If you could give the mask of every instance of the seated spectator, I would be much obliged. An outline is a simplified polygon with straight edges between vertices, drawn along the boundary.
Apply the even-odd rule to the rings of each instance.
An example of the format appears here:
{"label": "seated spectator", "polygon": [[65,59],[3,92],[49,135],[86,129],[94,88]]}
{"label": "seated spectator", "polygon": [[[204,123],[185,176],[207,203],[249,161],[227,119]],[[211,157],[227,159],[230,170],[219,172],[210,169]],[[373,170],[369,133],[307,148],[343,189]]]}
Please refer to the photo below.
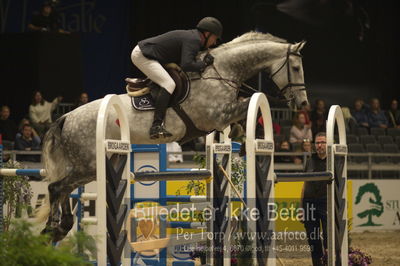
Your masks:
{"label": "seated spectator", "polygon": [[349,108],[347,107],[342,107],[342,111],[345,123],[346,131],[347,132],[351,134],[356,134],[357,122],[353,116],[352,116]]}
{"label": "seated spectator", "polygon": [[314,135],[318,133],[319,132],[324,132],[326,129],[326,123],[328,112],[327,114],[325,101],[321,99],[317,99],[315,103],[315,107],[311,112],[310,116],[311,122],[311,130]]}
{"label": "seated spectator", "polygon": [[[297,152],[309,153],[310,154],[306,156],[308,157],[311,156],[312,148],[311,140],[309,139],[304,139],[302,143],[301,144],[300,149],[294,151]],[[294,163],[296,164],[300,164],[303,163],[303,156],[301,157],[296,156],[294,159]]]}
{"label": "seated spectator", "polygon": [[[16,150],[27,151],[40,150],[40,142],[38,142],[34,137],[33,139],[32,127],[29,125],[24,125],[22,129],[22,134],[21,136],[16,138],[15,141],[15,145],[14,149]],[[17,160],[19,161],[23,161],[40,162],[40,155],[17,155]]]}
{"label": "seated spectator", "polygon": [[50,2],[48,2],[43,4],[39,13],[35,14],[32,16],[32,20],[30,24],[28,24],[28,29],[35,32],[49,32],[70,33],[60,28],[57,17]]}
{"label": "seated spectator", "polygon": [[86,92],[82,92],[80,95],[80,96],[75,105],[75,108],[77,108],[89,102],[89,98],[87,93]]}
{"label": "seated spectator", "polygon": [[52,121],[52,113],[55,109],[58,104],[63,99],[60,96],[56,98],[50,103],[43,99],[41,92],[35,91],[33,95],[32,103],[29,108],[29,115],[31,122],[32,126],[38,133],[40,138],[42,138],[49,128]]}
{"label": "seated spectator", "polygon": [[358,127],[362,127],[369,128],[370,126],[368,120],[367,111],[364,105],[363,100],[359,99],[356,99],[354,102],[354,109],[350,111],[352,116],[355,119]]}
{"label": "seated spectator", "polygon": [[[292,156],[284,155],[274,156],[274,162],[283,163],[293,163],[294,160]],[[277,152],[291,152],[291,147],[290,143],[286,140],[283,140],[280,144],[280,145],[277,150]]]}
{"label": "seated spectator", "polygon": [[378,99],[377,98],[373,98],[372,100],[371,98],[371,106],[369,111],[367,115],[368,115],[368,122],[371,128],[377,127],[382,128],[387,128],[388,126],[388,121],[386,117],[384,112],[380,109],[380,104]]}
{"label": "seated spectator", "polygon": [[310,111],[311,113],[311,107],[309,103],[307,104],[302,106],[302,109],[297,112],[304,114],[305,118],[305,126],[309,128],[313,127],[312,126],[312,123],[310,118],[311,116]]}
{"label": "seated spectator", "polygon": [[388,127],[393,128],[400,128],[400,110],[398,110],[398,102],[395,98],[391,101],[390,108],[386,113],[386,114],[388,121]]}
{"label": "seated spectator", "polygon": [[302,147],[302,152],[304,152],[311,153],[312,151],[312,144],[310,139],[304,139],[302,143],[301,149]]}
{"label": "seated spectator", "polygon": [[[24,125],[31,125],[29,120],[25,118],[23,118],[20,122],[18,128],[18,132],[16,134],[15,138],[20,138],[22,135]],[[31,136],[36,143],[41,143],[41,140],[39,136],[34,128],[32,128],[32,136]]]}
{"label": "seated spectator", "polygon": [[12,149],[13,147],[16,131],[17,133],[17,127],[15,122],[9,118],[10,116],[10,108],[6,105],[5,105],[1,107],[0,120],[0,133],[2,137],[3,144],[5,149]]}
{"label": "seated spectator", "polygon": [[[182,149],[180,145],[176,142],[170,142],[172,143],[167,143],[166,146],[167,153],[174,152],[182,152]],[[183,158],[182,154],[168,154],[168,161],[171,163],[181,163],[183,162]]]}
{"label": "seated spectator", "polygon": [[311,129],[306,127],[305,124],[305,118],[304,114],[300,113],[297,113],[295,119],[294,124],[291,129],[290,132],[290,142],[293,146],[294,143],[302,143],[304,139],[308,139],[312,140],[312,134]]}

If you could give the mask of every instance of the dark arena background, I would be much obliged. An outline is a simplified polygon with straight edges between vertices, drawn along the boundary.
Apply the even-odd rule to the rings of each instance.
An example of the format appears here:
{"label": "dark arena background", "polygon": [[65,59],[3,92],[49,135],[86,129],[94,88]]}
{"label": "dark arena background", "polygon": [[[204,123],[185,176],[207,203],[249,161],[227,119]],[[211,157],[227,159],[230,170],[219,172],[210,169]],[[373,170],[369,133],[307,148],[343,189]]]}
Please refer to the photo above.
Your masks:
{"label": "dark arena background", "polygon": [[328,104],[337,103],[351,107],[353,99],[362,95],[366,99],[377,97],[381,99],[381,103],[385,108],[391,99],[398,96],[397,60],[399,53],[398,45],[397,10],[394,5],[395,1],[353,1],[349,0],[331,1],[306,0],[298,1],[144,1],[93,1],[63,0],[55,2],[59,20],[62,28],[72,33],[68,35],[44,33],[40,34],[30,33],[27,27],[31,20],[33,13],[39,11],[42,1],[1,0],[1,41],[0,58],[2,81],[2,95],[0,103],[10,105],[13,117],[20,118],[27,113],[32,91],[41,90],[47,101],[58,95],[64,96],[64,101],[73,102],[82,91],[87,91],[91,100],[99,98],[109,93],[124,93],[124,77],[140,75],[130,61],[130,52],[139,40],[162,33],[169,30],[194,28],[198,20],[205,16],[214,16],[220,19],[224,26],[223,42],[229,41],[241,34],[251,30],[268,32],[293,42],[307,39],[307,44],[303,51],[304,59],[305,79],[311,103],[318,98],[326,100]]}
{"label": "dark arena background", "polygon": [[[207,16],[218,18],[223,25],[223,35],[218,44],[223,44],[249,31],[269,33],[293,43],[305,40],[306,44],[301,51],[306,87],[311,110],[290,110],[286,104],[269,99],[272,111],[272,120],[279,131],[274,126],[275,170],[285,172],[303,171],[310,154],[316,151],[316,143],[308,138],[302,138],[296,143],[289,142],[292,128],[296,126],[295,117],[302,112],[310,114],[317,110],[318,100],[325,101],[325,106],[315,119],[326,127],[326,115],[331,105],[347,107],[346,122],[349,127],[355,101],[360,98],[365,104],[362,112],[370,111],[371,99],[378,98],[380,105],[379,112],[386,118],[392,102],[400,100],[400,75],[399,71],[400,53],[400,14],[397,1],[391,0],[168,0],[0,0],[0,106],[9,106],[11,117],[2,120],[13,120],[17,126],[23,118],[29,118],[29,110],[34,92],[40,91],[44,99],[50,102],[60,95],[63,99],[52,115],[54,120],[77,106],[81,93],[87,93],[90,101],[102,98],[108,94],[126,94],[125,77],[144,77],[131,61],[131,53],[138,41],[177,29],[194,29],[199,20]],[[350,246],[355,247],[372,256],[373,265],[400,265],[400,180],[400,108],[391,111],[397,115],[397,123],[375,130],[371,127],[366,128],[355,118],[353,128],[347,128],[348,162],[344,160],[348,169],[347,183],[348,193],[347,203]],[[205,154],[205,141],[199,138],[180,146],[176,143],[180,159],[167,159],[168,146],[160,153],[165,155],[166,167],[185,168],[199,167],[194,155]],[[28,26],[39,12],[45,2],[53,7],[53,16],[62,32],[54,31],[32,31]],[[299,254],[297,249],[276,252],[281,260],[275,265],[312,265],[309,249]],[[303,184],[286,185],[276,184],[277,200],[299,203]],[[41,177],[34,178],[30,176],[33,189],[33,206],[41,206],[48,187],[43,185]],[[274,97],[277,89],[267,78],[265,73],[260,73],[246,82],[249,86],[266,89]],[[29,148],[28,156],[36,156],[21,166],[36,170],[44,168],[41,160],[42,148],[39,144],[36,153]],[[11,139],[1,161],[5,163],[10,158],[23,158]],[[87,205],[82,204],[81,215],[95,213],[94,199]],[[172,195],[187,184],[178,184],[163,188]],[[293,224],[295,232],[304,231],[303,223],[297,221]],[[307,241],[292,241],[290,247],[301,246]],[[304,150],[302,145],[306,142],[310,145],[310,150]],[[282,224],[277,222],[277,231],[284,231]],[[162,169],[150,165],[148,172]],[[80,200],[73,198],[74,205],[78,206]],[[289,148],[282,148],[285,139]],[[194,265],[177,263],[172,265]]]}

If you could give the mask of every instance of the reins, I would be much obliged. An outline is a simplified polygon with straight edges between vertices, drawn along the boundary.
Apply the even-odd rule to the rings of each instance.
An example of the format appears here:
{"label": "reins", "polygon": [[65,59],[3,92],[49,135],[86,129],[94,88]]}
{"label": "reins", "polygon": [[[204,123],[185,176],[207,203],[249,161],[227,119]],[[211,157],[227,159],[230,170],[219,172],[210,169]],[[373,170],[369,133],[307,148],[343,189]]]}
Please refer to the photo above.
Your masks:
{"label": "reins", "polygon": [[[294,91],[300,91],[305,90],[305,83],[292,83],[292,76],[290,70],[290,63],[289,59],[290,55],[301,57],[303,56],[296,51],[292,52],[291,49],[291,44],[289,44],[287,49],[286,58],[282,65],[273,73],[268,77],[271,81],[275,75],[279,72],[287,65],[287,77],[288,83],[283,88],[278,90],[278,97],[269,96],[267,97],[275,101],[289,103],[294,97]],[[200,77],[196,78],[191,78],[191,81],[198,80],[218,80],[223,82],[232,88],[236,90],[237,94],[240,92],[251,95],[255,92],[259,92],[259,90],[255,89],[251,86],[245,83],[244,82],[240,83],[234,80],[229,79],[222,77],[222,76],[217,69],[213,63],[211,66],[217,75],[217,77],[207,77],[203,76],[203,73],[200,73]],[[295,89],[292,87],[300,87],[302,88]],[[243,85],[246,89],[242,89]],[[284,95],[288,93],[288,95]]]}

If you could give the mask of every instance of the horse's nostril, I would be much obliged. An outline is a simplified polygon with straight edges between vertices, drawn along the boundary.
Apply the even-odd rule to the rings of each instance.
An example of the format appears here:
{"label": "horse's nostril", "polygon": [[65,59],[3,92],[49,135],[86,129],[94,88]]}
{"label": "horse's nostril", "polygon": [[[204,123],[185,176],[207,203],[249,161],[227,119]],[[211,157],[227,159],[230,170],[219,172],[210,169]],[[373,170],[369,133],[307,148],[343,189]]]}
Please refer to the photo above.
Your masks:
{"label": "horse's nostril", "polygon": [[303,106],[309,105],[308,104],[308,102],[307,101],[304,101],[300,104]]}

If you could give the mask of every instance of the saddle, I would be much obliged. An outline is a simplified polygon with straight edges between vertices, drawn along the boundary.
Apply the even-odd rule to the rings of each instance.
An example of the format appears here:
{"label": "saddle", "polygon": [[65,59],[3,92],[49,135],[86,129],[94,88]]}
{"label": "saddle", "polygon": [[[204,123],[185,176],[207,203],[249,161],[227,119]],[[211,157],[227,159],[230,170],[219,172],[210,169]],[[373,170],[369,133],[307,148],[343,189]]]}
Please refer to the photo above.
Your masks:
{"label": "saddle", "polygon": [[[186,127],[186,131],[184,136],[179,141],[180,144],[185,143],[197,137],[204,136],[210,133],[205,131],[199,130],[195,125],[191,119],[180,105],[181,103],[185,101],[189,94],[190,90],[190,81],[186,73],[180,69],[180,67],[175,64],[169,64],[164,67],[174,81],[176,85],[174,92],[171,97],[168,107],[172,107],[175,112],[183,121]],[[127,82],[126,89],[128,94],[131,98],[132,105],[136,110],[143,111],[154,110],[155,108],[154,104],[160,90],[160,86],[148,79],[132,79],[128,78],[124,80]]]}
{"label": "saddle", "polygon": [[[143,79],[135,78],[126,78],[125,80],[127,84],[126,87],[127,94],[131,96],[132,102],[133,107],[138,110],[142,111],[153,110],[155,109],[154,104],[155,100],[157,97],[160,90],[160,86],[148,78]],[[181,103],[186,99],[190,91],[190,83],[189,79],[187,75],[177,64],[172,63],[164,66],[164,67],[174,81],[176,85],[176,87],[171,97],[171,100],[168,107],[171,107]]]}

